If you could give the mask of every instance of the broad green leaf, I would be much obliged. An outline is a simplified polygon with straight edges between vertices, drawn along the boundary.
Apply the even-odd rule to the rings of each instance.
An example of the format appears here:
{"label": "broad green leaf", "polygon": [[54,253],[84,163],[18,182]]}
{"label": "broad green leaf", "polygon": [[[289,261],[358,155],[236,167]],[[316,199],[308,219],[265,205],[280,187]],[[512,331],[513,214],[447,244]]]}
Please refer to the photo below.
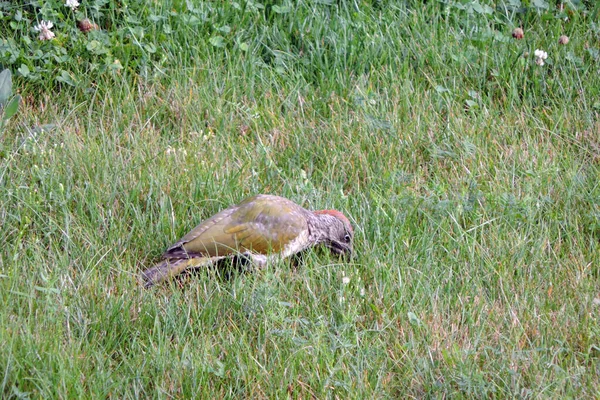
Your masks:
{"label": "broad green leaf", "polygon": [[407,313],[408,319],[410,324],[414,326],[421,326],[422,324],[422,322],[417,316],[414,312],[409,312]]}
{"label": "broad green leaf", "polygon": [[152,43],[148,43],[144,45],[145,50],[149,53],[152,54],[156,53],[157,49],[155,45]]}
{"label": "broad green leaf", "polygon": [[217,30],[225,34],[230,33],[231,29],[228,25],[224,25],[220,27]]}
{"label": "broad green leaf", "polygon": [[96,40],[90,40],[92,41],[88,42],[86,46],[87,50],[94,54],[99,55],[100,55],[108,53],[108,49],[100,42]]}
{"label": "broad green leaf", "polygon": [[17,112],[21,97],[20,95],[16,95],[6,106],[4,109],[4,114],[1,118],[5,121],[12,117]]}
{"label": "broad green leaf", "polygon": [[18,72],[24,77],[25,77],[29,76],[30,72],[30,71],[27,65],[23,64],[20,64],[22,65],[18,68]]}
{"label": "broad green leaf", "polygon": [[220,48],[225,47],[225,42],[223,37],[221,36],[214,36],[209,39],[210,44],[214,46],[214,47],[218,47]]}
{"label": "broad green leaf", "polygon": [[565,56],[564,58],[569,61],[573,62],[574,64],[578,66],[582,66],[584,63],[582,58],[577,56],[572,52],[568,52]]}
{"label": "broad green leaf", "polygon": [[222,378],[224,377],[225,369],[225,365],[221,362],[217,360],[216,359],[214,366],[209,366],[207,371],[219,377]]}
{"label": "broad green leaf", "polygon": [[272,10],[276,13],[281,14],[285,14],[290,12],[291,11],[291,7],[289,6],[282,6],[274,5],[272,8]]}
{"label": "broad green leaf", "polygon": [[55,79],[58,81],[75,87],[78,86],[76,82],[68,72],[64,70],[61,70],[60,75]]}
{"label": "broad green leaf", "polygon": [[486,5],[482,5],[478,2],[473,2],[472,5],[473,10],[477,13],[480,14],[491,14],[493,11],[494,10],[490,7]]}
{"label": "broad green leaf", "polygon": [[543,0],[532,0],[532,6],[538,9],[542,9],[545,10],[549,9],[549,5],[547,1]]}
{"label": "broad green leaf", "polygon": [[478,107],[478,103],[475,101],[471,100],[467,100],[465,101],[466,105],[470,108],[473,108]]}
{"label": "broad green leaf", "polygon": [[158,22],[166,19],[166,17],[159,15],[151,15],[148,17],[150,21],[154,22]]}
{"label": "broad green leaf", "polygon": [[0,106],[6,103],[10,97],[12,92],[12,75],[9,69],[4,69],[0,74]]}
{"label": "broad green leaf", "polygon": [[139,19],[132,15],[128,15],[125,17],[125,21],[131,24],[135,24],[137,25],[141,24],[141,21]]}

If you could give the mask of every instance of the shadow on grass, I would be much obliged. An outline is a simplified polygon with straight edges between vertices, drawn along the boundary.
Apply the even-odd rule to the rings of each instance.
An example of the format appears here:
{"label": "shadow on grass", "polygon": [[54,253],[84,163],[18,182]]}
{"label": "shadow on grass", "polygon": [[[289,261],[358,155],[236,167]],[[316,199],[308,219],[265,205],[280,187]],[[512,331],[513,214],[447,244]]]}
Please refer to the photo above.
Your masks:
{"label": "shadow on grass", "polygon": [[[242,255],[232,257],[217,261],[211,265],[187,269],[182,273],[173,278],[177,285],[182,288],[196,280],[200,279],[200,276],[207,275],[218,280],[221,283],[229,282],[240,276],[249,275],[259,270],[249,258]],[[295,271],[303,264],[306,251],[304,251],[294,255],[281,262],[282,267],[290,267]]]}

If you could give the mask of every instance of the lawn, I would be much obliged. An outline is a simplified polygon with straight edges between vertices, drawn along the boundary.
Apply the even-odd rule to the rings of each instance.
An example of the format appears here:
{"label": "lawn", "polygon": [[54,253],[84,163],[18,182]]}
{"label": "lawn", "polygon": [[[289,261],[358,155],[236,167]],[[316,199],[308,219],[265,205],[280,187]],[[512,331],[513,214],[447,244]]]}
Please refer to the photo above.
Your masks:
{"label": "lawn", "polygon": [[[91,0],[72,10],[60,0],[0,3],[0,68],[12,71],[12,92],[21,96],[18,112],[0,128],[0,397],[7,398],[520,398],[595,398],[600,391],[600,8],[595,1],[500,0],[370,1],[301,0],[291,3],[268,1],[209,2],[173,0],[136,2]],[[282,261],[257,272],[224,274],[208,269],[148,290],[140,283],[140,272],[158,261],[163,251],[203,219],[258,192],[285,196],[310,209],[334,208],[343,211],[354,224],[356,258],[347,264],[319,251],[310,251],[298,267]],[[41,41],[34,25],[52,20],[54,37]],[[85,33],[76,27],[84,17],[94,26]]]}

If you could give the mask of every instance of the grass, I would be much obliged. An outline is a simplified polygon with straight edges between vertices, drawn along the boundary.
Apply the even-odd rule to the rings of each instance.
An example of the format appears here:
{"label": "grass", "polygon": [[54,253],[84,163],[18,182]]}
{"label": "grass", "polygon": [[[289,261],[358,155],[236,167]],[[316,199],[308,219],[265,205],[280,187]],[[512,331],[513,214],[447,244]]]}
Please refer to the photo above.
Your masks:
{"label": "grass", "polygon": [[[237,10],[232,5],[200,4],[194,13],[179,1],[148,3],[145,13],[173,18],[169,11],[205,16],[214,26],[229,25],[234,31],[221,48],[208,42],[215,34],[204,25],[184,24],[172,36],[156,37],[164,58],[148,59],[146,67],[123,58],[124,70],[98,78],[91,87],[53,86],[16,77],[15,82],[25,102],[2,136],[0,147],[0,393],[6,398],[188,398],[402,398],[411,397],[520,398],[595,397],[600,390],[600,268],[600,152],[598,28],[593,22],[599,7],[588,3],[570,11],[568,22],[555,9],[514,11],[500,8],[468,13],[457,3],[377,2],[321,4],[301,1],[295,10],[275,8]],[[163,250],[203,219],[251,194],[277,193],[310,208],[337,208],[349,215],[356,228],[357,259],[349,265],[312,251],[297,270],[286,263],[226,279],[211,270],[147,291],[138,282],[140,271],[157,261]],[[551,55],[546,66],[536,66],[531,55],[539,47]],[[514,26],[525,26],[525,38],[518,42],[509,35]],[[85,83],[86,76],[75,63],[70,71]],[[571,37],[567,46],[557,44],[561,33]],[[248,51],[239,50],[236,40],[248,43]]]}

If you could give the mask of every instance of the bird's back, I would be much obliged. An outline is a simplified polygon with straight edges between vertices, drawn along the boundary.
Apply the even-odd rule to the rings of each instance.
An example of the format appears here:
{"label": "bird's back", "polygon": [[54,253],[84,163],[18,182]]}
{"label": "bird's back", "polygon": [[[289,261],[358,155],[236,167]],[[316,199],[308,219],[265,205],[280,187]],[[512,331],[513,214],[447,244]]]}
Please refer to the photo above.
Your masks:
{"label": "bird's back", "polygon": [[185,258],[203,256],[208,257],[223,256],[246,251],[263,254],[283,251],[285,247],[298,238],[306,236],[308,228],[306,214],[311,213],[290,200],[281,197],[270,195],[259,195],[248,198],[236,205],[222,211],[202,222],[166,251],[164,258]]}

